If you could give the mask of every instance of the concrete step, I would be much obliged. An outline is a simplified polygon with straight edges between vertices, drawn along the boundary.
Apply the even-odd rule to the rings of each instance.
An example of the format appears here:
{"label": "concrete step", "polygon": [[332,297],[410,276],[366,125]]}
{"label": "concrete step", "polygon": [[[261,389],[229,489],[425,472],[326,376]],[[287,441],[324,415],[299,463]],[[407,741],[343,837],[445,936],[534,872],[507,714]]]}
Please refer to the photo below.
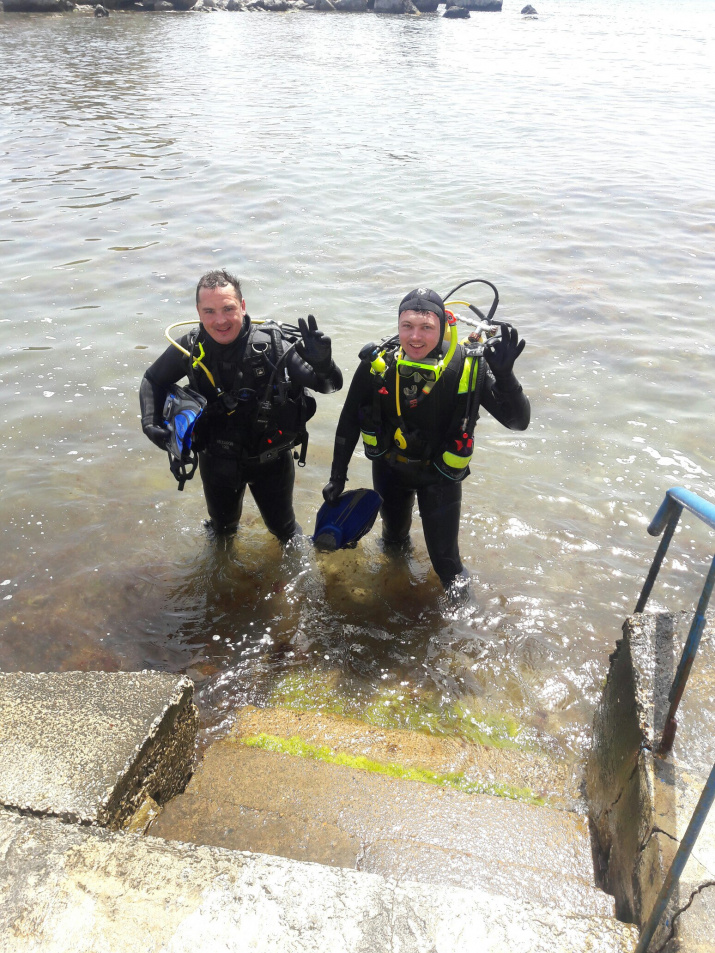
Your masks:
{"label": "concrete step", "polygon": [[185,677],[157,672],[119,673],[89,672],[38,673],[0,673],[0,806],[81,823],[122,828],[149,795],[160,803],[183,789],[191,774],[199,715],[193,703],[193,684]]}
{"label": "concrete step", "polygon": [[466,782],[486,793],[502,792],[508,794],[512,788],[515,795],[530,793],[550,806],[585,813],[585,806],[580,793],[580,772],[575,764],[522,748],[469,743],[460,738],[431,735],[420,731],[378,727],[357,720],[315,711],[299,711],[283,708],[258,708],[246,706],[237,710],[230,734],[244,739],[266,734],[286,738],[298,737],[309,744],[328,747],[334,752],[354,757],[365,757],[383,764],[394,763],[406,768],[427,769],[438,775],[461,774]]}
{"label": "concrete step", "polygon": [[527,902],[517,902],[480,891],[413,883],[400,883],[375,875],[274,857],[168,842],[159,839],[30,817],[0,810],[0,953],[217,953],[383,953],[631,953],[637,938],[636,928],[608,918],[577,916]]}
{"label": "concrete step", "polygon": [[481,890],[517,901],[538,903],[574,915],[612,917],[613,899],[594,887],[590,838],[586,819],[573,813],[502,797],[468,793],[418,781],[403,780],[349,767],[245,746],[243,728],[269,724],[253,712],[238,727],[236,733],[210,746],[184,794],[170,801],[148,831],[155,837],[240,850],[253,851],[379,874],[404,881]]}

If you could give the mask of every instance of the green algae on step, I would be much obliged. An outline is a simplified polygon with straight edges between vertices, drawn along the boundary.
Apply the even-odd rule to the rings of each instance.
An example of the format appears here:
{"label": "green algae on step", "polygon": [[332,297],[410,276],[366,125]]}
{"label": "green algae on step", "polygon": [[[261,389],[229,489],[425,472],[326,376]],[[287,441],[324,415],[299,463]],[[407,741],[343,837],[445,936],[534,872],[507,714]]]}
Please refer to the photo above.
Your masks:
{"label": "green algae on step", "polygon": [[326,746],[313,745],[296,736],[288,738],[263,733],[238,739],[241,744],[272,752],[313,759],[323,762],[380,774],[390,777],[427,783],[450,788],[471,794],[486,794],[543,806],[546,802],[530,789],[502,783],[488,783],[468,780],[461,772],[439,774],[426,768],[407,767],[393,763],[383,763],[361,756],[355,756],[340,752],[335,752]]}
{"label": "green algae on step", "polygon": [[536,751],[539,747],[530,736],[529,729],[508,713],[485,711],[469,699],[462,699],[447,705],[441,705],[436,695],[427,694],[413,686],[379,686],[369,699],[341,694],[337,673],[323,672],[290,672],[277,680],[269,696],[268,705],[302,711],[314,711],[358,719],[376,727],[419,731],[438,736],[454,736],[469,742],[490,747]]}

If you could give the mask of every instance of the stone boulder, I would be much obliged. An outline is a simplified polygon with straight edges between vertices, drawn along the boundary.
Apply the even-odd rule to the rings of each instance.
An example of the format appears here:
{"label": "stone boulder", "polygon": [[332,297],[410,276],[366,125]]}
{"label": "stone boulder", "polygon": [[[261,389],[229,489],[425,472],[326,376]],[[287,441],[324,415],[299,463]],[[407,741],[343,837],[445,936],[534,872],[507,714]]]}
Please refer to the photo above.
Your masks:
{"label": "stone boulder", "polygon": [[412,2],[412,0],[375,0],[374,9],[375,13],[392,14],[419,14],[419,12]]}
{"label": "stone boulder", "polygon": [[103,5],[99,4],[94,7],[94,16],[98,18],[109,17],[109,12]]}
{"label": "stone boulder", "polygon": [[335,10],[345,12],[365,12],[368,8],[368,0],[335,0],[334,5]]}
{"label": "stone boulder", "polygon": [[232,12],[245,12],[246,10],[245,4],[239,0],[228,0],[226,7],[227,11]]}
{"label": "stone boulder", "polygon": [[71,0],[3,0],[5,12],[53,13],[69,11],[73,9],[75,5]]}
{"label": "stone boulder", "polygon": [[470,18],[470,11],[465,7],[454,5],[446,7],[442,17],[451,18]]}
{"label": "stone boulder", "polygon": [[273,12],[284,12],[292,8],[292,3],[287,0],[262,0],[262,5],[265,10]]}
{"label": "stone boulder", "polygon": [[502,0],[447,0],[447,7],[454,7],[452,6],[462,7],[468,10],[476,12],[500,12],[502,9]]}
{"label": "stone boulder", "polygon": [[319,11],[335,11],[335,7],[331,0],[315,0],[313,7],[314,10]]}
{"label": "stone boulder", "polygon": [[210,13],[216,9],[215,0],[197,0],[191,8],[191,12]]}
{"label": "stone boulder", "polygon": [[537,16],[537,11],[532,5],[528,4],[521,10],[521,14],[527,16]]}
{"label": "stone boulder", "polygon": [[413,0],[415,8],[422,13],[435,12],[437,9],[441,0]]}
{"label": "stone boulder", "polygon": [[155,0],[154,5],[154,11],[158,12],[173,11],[174,9],[173,4],[168,1],[170,0]]}

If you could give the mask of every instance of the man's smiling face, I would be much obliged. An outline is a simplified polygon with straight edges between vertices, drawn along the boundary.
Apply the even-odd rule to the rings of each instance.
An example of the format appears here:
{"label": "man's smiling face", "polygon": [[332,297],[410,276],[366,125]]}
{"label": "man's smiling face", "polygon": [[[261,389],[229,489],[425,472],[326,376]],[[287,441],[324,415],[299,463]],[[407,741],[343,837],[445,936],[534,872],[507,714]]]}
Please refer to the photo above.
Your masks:
{"label": "man's smiling face", "polygon": [[434,313],[426,311],[404,311],[399,315],[398,328],[400,344],[406,356],[411,360],[417,361],[424,360],[437,347],[440,337],[440,320]]}
{"label": "man's smiling face", "polygon": [[240,333],[246,311],[245,300],[238,298],[235,288],[231,284],[214,288],[201,288],[198,295],[197,309],[201,323],[210,337],[219,344],[229,344],[236,340]]}

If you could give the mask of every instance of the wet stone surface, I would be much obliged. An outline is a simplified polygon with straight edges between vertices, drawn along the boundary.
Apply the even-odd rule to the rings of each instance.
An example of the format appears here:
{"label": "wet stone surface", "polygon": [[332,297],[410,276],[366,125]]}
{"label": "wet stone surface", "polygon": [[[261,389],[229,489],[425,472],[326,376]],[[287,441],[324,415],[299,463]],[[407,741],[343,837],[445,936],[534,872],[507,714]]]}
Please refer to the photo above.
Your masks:
{"label": "wet stone surface", "polygon": [[300,712],[277,708],[258,709],[252,706],[246,706],[238,710],[231,732],[231,736],[245,738],[263,733],[284,738],[298,737],[311,744],[328,746],[332,751],[371,759],[383,764],[395,763],[404,767],[425,768],[441,776],[458,772],[468,781],[483,784],[486,789],[491,785],[528,790],[551,806],[568,810],[585,811],[585,804],[580,797],[578,768],[572,762],[517,748],[504,748],[470,743],[463,739],[436,736],[417,731],[385,728],[366,724],[358,720],[327,715],[319,712]]}
{"label": "wet stone surface", "polygon": [[[463,793],[422,782],[392,778],[354,768],[248,747],[242,742],[255,732],[299,727],[298,714],[249,710],[239,714],[234,734],[211,745],[184,794],[169,803],[148,830],[152,836],[242,850],[257,851],[425,883],[489,889],[508,897],[550,905],[573,914],[608,916],[613,914],[613,899],[595,888],[587,822],[576,814],[499,797]],[[392,749],[393,758],[408,747],[410,732],[387,732],[363,726],[349,721],[340,734],[339,720],[308,717],[304,737],[314,735],[338,749],[343,745],[372,756]],[[428,744],[433,767],[446,753],[418,734],[411,742],[411,757],[416,759],[419,746]]]}
{"label": "wet stone surface", "polygon": [[188,678],[157,672],[119,673],[71,672],[46,674],[0,674],[0,805],[30,814],[55,816],[64,820],[116,828],[123,825],[148,795],[162,803],[183,789],[191,773],[198,719],[192,700],[193,686]]}
{"label": "wet stone surface", "polygon": [[576,916],[527,902],[519,903],[481,891],[394,881],[375,875],[273,857],[177,843],[0,812],[0,953],[114,953],[118,951],[189,953],[241,953],[249,949],[258,953],[450,953],[625,953],[633,948],[636,936],[634,928],[602,916]]}
{"label": "wet stone surface", "polygon": [[[624,636],[612,658],[608,682],[594,722],[594,748],[586,774],[592,816],[605,862],[606,882],[615,895],[618,915],[641,923],[645,923],[688,825],[714,760],[713,729],[715,722],[715,644],[711,616],[708,620],[677,717],[678,729],[672,751],[665,757],[655,756],[669,706],[668,694],[692,620],[692,611],[673,614],[658,613],[629,616],[624,625]],[[710,811],[651,947],[669,953],[679,950],[712,953],[715,949],[715,924],[712,895],[715,884],[715,814]]]}

